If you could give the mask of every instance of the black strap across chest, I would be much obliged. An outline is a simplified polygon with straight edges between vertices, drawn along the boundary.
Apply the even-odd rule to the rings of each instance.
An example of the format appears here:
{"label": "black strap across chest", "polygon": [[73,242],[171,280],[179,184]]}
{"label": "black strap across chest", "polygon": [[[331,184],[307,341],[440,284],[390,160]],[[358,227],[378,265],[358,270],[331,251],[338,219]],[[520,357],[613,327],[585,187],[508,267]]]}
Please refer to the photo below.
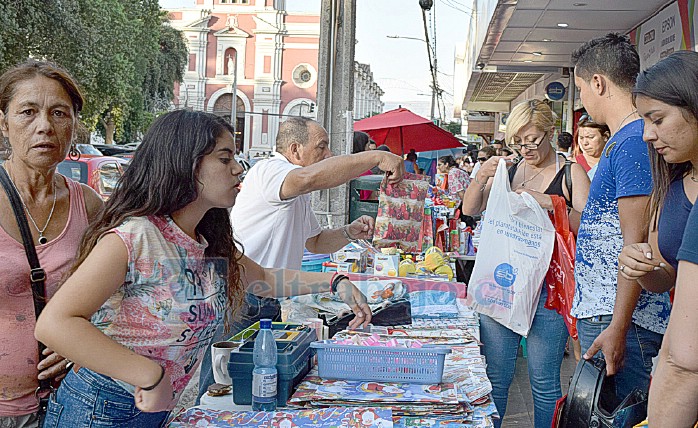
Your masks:
{"label": "black strap across chest", "polygon": [[[30,268],[30,280],[33,298],[35,315],[38,318],[46,303],[45,290],[45,283],[46,275],[45,271],[41,268],[36,250],[21,200],[19,195],[13,185],[5,168],[0,165],[0,183],[6,192],[16,219],[21,235],[25,251]],[[39,380],[40,389],[50,389],[50,379]],[[38,342],[39,356],[39,361],[46,357],[42,353],[46,347],[43,343]]]}

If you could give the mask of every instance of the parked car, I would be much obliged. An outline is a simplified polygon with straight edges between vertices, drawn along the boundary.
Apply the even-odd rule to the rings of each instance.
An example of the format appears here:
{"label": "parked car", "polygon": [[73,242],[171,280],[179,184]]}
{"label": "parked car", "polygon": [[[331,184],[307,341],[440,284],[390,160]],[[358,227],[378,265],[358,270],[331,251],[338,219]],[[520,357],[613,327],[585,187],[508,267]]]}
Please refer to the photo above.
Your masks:
{"label": "parked car", "polygon": [[104,155],[109,156],[115,156],[123,154],[132,154],[134,151],[134,149],[121,145],[111,144],[113,145],[100,144],[92,145],[96,148]]}
{"label": "parked car", "polygon": [[76,160],[66,159],[58,165],[57,169],[59,173],[76,181],[86,184],[92,188],[105,200],[109,198],[116,186],[125,169],[125,165],[128,161],[120,158],[108,156],[86,156]]}
{"label": "parked car", "polygon": [[98,149],[91,144],[76,144],[77,148],[81,155],[103,156],[103,153],[98,150]]}

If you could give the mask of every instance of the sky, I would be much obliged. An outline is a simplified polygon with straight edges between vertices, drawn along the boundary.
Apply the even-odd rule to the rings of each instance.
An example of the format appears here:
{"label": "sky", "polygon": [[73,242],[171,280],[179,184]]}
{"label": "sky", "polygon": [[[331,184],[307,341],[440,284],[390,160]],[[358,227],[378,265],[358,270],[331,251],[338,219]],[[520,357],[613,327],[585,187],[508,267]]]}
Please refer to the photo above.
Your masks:
{"label": "sky", "polygon": [[[355,60],[370,65],[375,80],[385,93],[381,99],[385,103],[384,112],[401,106],[428,118],[430,114],[431,100],[430,75],[421,9],[417,0],[357,0],[356,39]],[[442,113],[446,121],[453,120],[453,76],[455,45],[465,40],[470,10],[465,6],[466,0],[434,0],[434,5],[427,17],[430,39],[433,32],[433,18],[435,13],[437,76],[439,85],[444,91]],[[287,10],[292,11],[306,11],[319,13],[321,0],[287,0]],[[194,0],[159,0],[162,8],[194,6]],[[421,40],[387,38],[387,36],[413,37]],[[439,116],[437,108],[434,115]]]}

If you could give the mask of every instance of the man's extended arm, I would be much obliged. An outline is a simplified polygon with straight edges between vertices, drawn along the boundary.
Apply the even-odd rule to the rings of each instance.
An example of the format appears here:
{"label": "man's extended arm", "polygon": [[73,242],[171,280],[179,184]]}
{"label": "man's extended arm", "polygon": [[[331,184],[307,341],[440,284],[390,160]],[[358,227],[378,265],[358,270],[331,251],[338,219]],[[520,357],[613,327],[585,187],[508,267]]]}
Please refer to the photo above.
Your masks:
{"label": "man's extended arm", "polygon": [[311,252],[318,254],[325,254],[335,252],[345,246],[350,240],[365,239],[372,239],[374,231],[375,220],[371,216],[365,215],[358,218],[348,225],[335,229],[328,229],[324,230],[319,234],[306,240],[306,248]]}
{"label": "man's extended arm", "polygon": [[393,184],[399,182],[404,174],[404,164],[402,158],[391,153],[380,151],[369,151],[350,155],[334,156],[309,166],[295,169],[288,173],[280,189],[280,199],[285,200],[317,190],[332,188],[343,184],[376,166],[388,173],[388,181]]}

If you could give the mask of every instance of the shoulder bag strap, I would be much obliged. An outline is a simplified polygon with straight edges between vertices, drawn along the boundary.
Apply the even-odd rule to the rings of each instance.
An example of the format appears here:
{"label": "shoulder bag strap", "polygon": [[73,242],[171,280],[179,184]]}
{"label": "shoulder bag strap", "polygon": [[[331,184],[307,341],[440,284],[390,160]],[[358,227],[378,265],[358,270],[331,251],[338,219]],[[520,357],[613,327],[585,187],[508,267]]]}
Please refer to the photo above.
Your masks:
{"label": "shoulder bag strap", "polygon": [[[8,175],[4,167],[0,165],[0,181],[7,195],[13,210],[22,238],[25,251],[30,267],[30,279],[32,290],[35,313],[37,319],[45,305],[45,282],[46,276],[45,271],[41,268],[27,220],[19,195],[12,184]],[[39,380],[39,389],[50,389],[50,379]],[[43,343],[38,342],[39,356],[39,362],[46,357],[42,353],[46,347]]]}
{"label": "shoulder bag strap", "polygon": [[568,159],[567,159],[564,166],[565,172],[564,171],[566,186],[568,191],[570,204],[573,200],[572,195],[572,186],[573,188],[572,179],[572,171],[571,173],[572,166],[572,162]]}

